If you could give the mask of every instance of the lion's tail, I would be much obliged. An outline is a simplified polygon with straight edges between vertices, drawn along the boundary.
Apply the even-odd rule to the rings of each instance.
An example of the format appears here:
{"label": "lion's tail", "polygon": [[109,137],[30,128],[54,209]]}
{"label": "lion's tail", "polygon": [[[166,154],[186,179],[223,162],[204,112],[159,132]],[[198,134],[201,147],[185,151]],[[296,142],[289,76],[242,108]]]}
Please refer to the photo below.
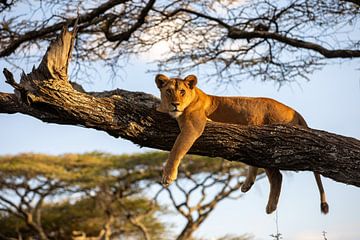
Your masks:
{"label": "lion's tail", "polygon": [[321,203],[320,208],[321,206],[321,211],[323,214],[327,214],[329,211],[329,206],[327,202],[326,201],[326,196],[322,183],[320,174],[316,172],[314,172],[314,174],[319,191],[320,195],[320,199]]}
{"label": "lion's tail", "polygon": [[[322,182],[320,174],[316,172],[314,172],[315,179],[319,190],[320,196],[321,206],[321,211],[322,213],[327,214],[329,211],[329,206],[327,202],[326,201],[326,196]],[[298,125],[306,127],[308,127],[308,126],[306,122],[302,116],[298,113],[297,112],[298,118]]]}

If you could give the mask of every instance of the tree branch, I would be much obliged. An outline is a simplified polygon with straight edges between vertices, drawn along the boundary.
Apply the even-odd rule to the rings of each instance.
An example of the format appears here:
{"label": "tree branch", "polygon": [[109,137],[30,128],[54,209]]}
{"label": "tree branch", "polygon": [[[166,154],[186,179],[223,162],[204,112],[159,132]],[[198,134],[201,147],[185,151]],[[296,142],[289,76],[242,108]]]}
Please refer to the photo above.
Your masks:
{"label": "tree branch", "polygon": [[[66,20],[68,21],[59,22],[47,27],[45,27],[39,30],[32,30],[20,35],[15,39],[7,46],[0,51],[0,57],[8,56],[12,53],[23,43],[28,41],[32,41],[43,37],[51,33],[61,30],[64,25],[68,25],[72,27],[76,20],[77,19]],[[79,24],[88,22],[112,8],[117,5],[122,4],[129,0],[110,0],[96,8],[88,13],[79,16],[78,18]]]}
{"label": "tree branch", "polygon": [[360,1],[358,0],[341,0],[339,1],[350,2],[357,5],[358,6],[360,6]]}
{"label": "tree branch", "polygon": [[328,49],[318,44],[298,39],[287,37],[278,33],[265,31],[254,31],[250,32],[248,31],[244,31],[234,28],[230,28],[228,32],[228,37],[232,39],[250,39],[255,38],[268,39],[272,39],[289,45],[294,47],[312,50],[319,53],[327,58],[351,58],[360,57],[360,50],[354,50],[340,49],[334,50]]}
{"label": "tree branch", "polygon": [[[209,20],[217,23],[229,31],[227,36],[231,39],[244,39],[248,40],[255,38],[268,39],[272,39],[282,43],[284,43],[297,48],[312,50],[319,53],[327,58],[353,58],[360,57],[360,50],[354,50],[340,49],[334,50],[328,49],[318,44],[298,39],[287,37],[278,33],[274,32],[266,31],[256,31],[258,30],[250,31],[244,31],[227,24],[219,18],[214,17],[192,10],[181,8],[172,12],[169,16],[173,16],[180,12],[184,12]],[[358,4],[358,1],[350,1],[356,4]]]}
{"label": "tree branch", "polygon": [[[155,107],[160,100],[149,94],[119,90],[97,93],[85,93],[74,90],[68,81],[67,70],[69,52],[74,37],[72,33],[64,29],[57,40],[51,44],[40,65],[29,74],[23,74],[19,83],[15,84],[11,81],[9,73],[5,75],[9,83],[16,88],[16,94],[0,93],[0,113],[14,113],[18,112],[35,117],[45,122],[79,125],[104,131],[115,137],[121,137],[129,140],[138,145],[165,150],[170,150],[179,132],[176,121],[167,115],[156,111]],[[307,170],[314,171],[340,182],[360,186],[360,141],[356,139],[337,135],[323,131],[296,127],[276,125],[270,126],[246,126],[208,122],[204,132],[191,149],[190,153],[214,157],[222,157],[229,160],[238,161],[260,167],[275,167],[280,169],[300,171]]]}
{"label": "tree branch", "polygon": [[113,35],[110,31],[111,25],[109,24],[113,21],[107,21],[104,31],[105,35],[107,39],[108,40],[112,42],[117,41],[125,41],[129,40],[129,39],[133,33],[145,23],[145,19],[149,12],[153,6],[156,0],[150,0],[142,10],[139,15],[134,25],[130,27],[130,29],[126,31],[119,34]]}

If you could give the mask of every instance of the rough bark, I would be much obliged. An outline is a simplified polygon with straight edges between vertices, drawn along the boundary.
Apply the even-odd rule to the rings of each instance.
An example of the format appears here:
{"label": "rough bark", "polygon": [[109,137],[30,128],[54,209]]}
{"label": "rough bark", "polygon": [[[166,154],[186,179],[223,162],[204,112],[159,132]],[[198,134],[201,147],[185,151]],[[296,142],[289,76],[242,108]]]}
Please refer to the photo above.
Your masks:
{"label": "rough bark", "polygon": [[[176,121],[172,119],[166,114],[156,112],[155,107],[160,101],[153,96],[145,93],[133,92],[117,89],[113,91],[84,93],[74,90],[68,79],[67,70],[75,33],[71,33],[64,29],[56,41],[51,44],[40,65],[29,74],[24,73],[21,77],[20,83],[16,83],[12,75],[8,70],[4,69],[4,74],[8,83],[14,87],[16,94],[0,93],[0,113],[21,113],[32,116],[46,122],[75,125],[102,130],[113,136],[127,139],[138,145],[165,150],[170,150],[179,131]],[[204,132],[191,149],[190,153],[215,157],[222,157],[229,160],[239,161],[252,165],[262,167],[275,167],[280,169],[300,171],[307,170],[315,171],[325,176],[344,183],[360,186],[360,140],[318,130],[279,125],[256,127],[208,122]]]}

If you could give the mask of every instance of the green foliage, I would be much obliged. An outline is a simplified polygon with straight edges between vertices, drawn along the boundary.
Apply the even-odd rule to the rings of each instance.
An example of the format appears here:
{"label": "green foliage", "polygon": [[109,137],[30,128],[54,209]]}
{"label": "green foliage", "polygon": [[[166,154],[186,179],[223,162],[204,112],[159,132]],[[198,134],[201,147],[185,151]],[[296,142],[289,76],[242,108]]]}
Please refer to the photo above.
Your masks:
{"label": "green foliage", "polygon": [[[163,164],[169,154],[165,152],[153,152],[129,155],[114,155],[96,152],[82,154],[67,154],[56,156],[52,156],[41,154],[24,154],[0,157],[0,227],[0,236],[17,238],[20,233],[22,237],[37,237],[41,229],[45,232],[49,239],[69,239],[74,231],[85,233],[87,237],[98,237],[106,229],[112,238],[118,236],[139,239],[143,239],[145,232],[154,239],[166,239],[169,226],[159,220],[159,215],[167,211],[145,196],[146,190],[153,185],[158,186]],[[214,159],[206,157],[189,155],[183,160],[179,173],[179,178],[189,179],[189,177],[208,175],[225,176],[232,171],[243,171],[243,165],[239,163],[232,163],[219,158]],[[29,215],[33,219],[30,225],[28,221]]]}
{"label": "green foliage", "polygon": [[[72,204],[67,201],[66,202],[55,204],[50,204],[44,207],[43,224],[45,230],[52,236],[56,236],[55,239],[66,239],[71,236],[73,231],[80,231],[86,233],[87,236],[97,236],[102,229],[107,220],[107,216],[104,213],[104,208],[99,204],[99,200],[95,198],[84,198]],[[111,228],[115,229],[113,235],[130,236],[139,235],[138,230],[134,226],[130,224],[127,218],[128,214],[140,215],[149,210],[152,206],[149,205],[149,199],[143,198],[134,198],[130,199],[126,199],[123,205],[116,202],[111,205],[114,217],[114,221]],[[156,237],[156,238],[162,236],[165,227],[153,214],[148,216],[143,220],[144,224],[151,232],[151,236]],[[160,210],[160,206],[155,206],[154,211]]]}
{"label": "green foliage", "polygon": [[[49,203],[43,206],[42,224],[45,231],[52,239],[68,239],[72,235],[74,231],[84,232],[88,236],[97,237],[107,219],[103,207],[99,206],[100,202],[95,198],[88,197],[82,198],[73,203],[66,201],[55,203]],[[131,224],[128,220],[128,215],[140,215],[146,213],[151,207],[154,211],[161,211],[160,206],[153,206],[149,205],[150,200],[145,198],[133,198],[125,200],[123,204],[116,202],[112,205],[113,215],[115,217],[111,227],[117,230],[113,232],[113,236],[120,235],[124,237],[129,236],[138,236],[141,240],[141,235],[136,227]],[[17,233],[21,232],[22,236],[31,236],[32,230],[22,221],[13,215],[5,214],[0,219],[0,234],[10,237],[17,237]],[[151,236],[156,239],[161,239],[165,232],[165,225],[158,220],[154,214],[149,214],[143,218],[143,223],[149,230]]]}
{"label": "green foliage", "polygon": [[26,223],[19,218],[13,215],[2,213],[0,219],[0,235],[14,238],[18,236],[18,232],[21,232],[23,236],[28,236],[31,234],[31,230],[26,226]]}

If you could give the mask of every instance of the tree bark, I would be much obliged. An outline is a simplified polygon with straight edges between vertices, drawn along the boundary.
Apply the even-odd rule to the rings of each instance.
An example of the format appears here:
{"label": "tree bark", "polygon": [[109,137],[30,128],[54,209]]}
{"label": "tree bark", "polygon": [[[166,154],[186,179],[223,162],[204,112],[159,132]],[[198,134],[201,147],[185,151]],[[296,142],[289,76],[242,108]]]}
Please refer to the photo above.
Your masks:
{"label": "tree bark", "polygon": [[199,228],[199,225],[197,224],[188,222],[187,224],[182,231],[177,237],[176,240],[189,240],[193,239],[192,236],[195,231]]}
{"label": "tree bark", "polygon": [[[39,66],[30,73],[21,75],[20,84],[15,81],[12,74],[5,68],[4,73],[7,82],[15,88],[15,94],[0,93],[0,113],[21,113],[35,117],[45,122],[75,125],[102,130],[113,136],[127,139],[138,145],[165,150],[170,150],[179,132],[176,121],[165,114],[157,112],[155,108],[160,101],[153,96],[145,93],[128,91],[117,89],[112,91],[87,93],[78,91],[73,88],[68,79],[67,70],[72,50],[75,33],[64,28],[57,40],[52,42]],[[314,171],[340,182],[360,186],[360,140],[318,130],[280,125],[264,126],[260,127],[208,122],[204,132],[191,149],[189,153],[215,157],[222,157],[229,160],[242,162],[259,167],[273,167],[285,170],[301,171],[306,170]]]}

